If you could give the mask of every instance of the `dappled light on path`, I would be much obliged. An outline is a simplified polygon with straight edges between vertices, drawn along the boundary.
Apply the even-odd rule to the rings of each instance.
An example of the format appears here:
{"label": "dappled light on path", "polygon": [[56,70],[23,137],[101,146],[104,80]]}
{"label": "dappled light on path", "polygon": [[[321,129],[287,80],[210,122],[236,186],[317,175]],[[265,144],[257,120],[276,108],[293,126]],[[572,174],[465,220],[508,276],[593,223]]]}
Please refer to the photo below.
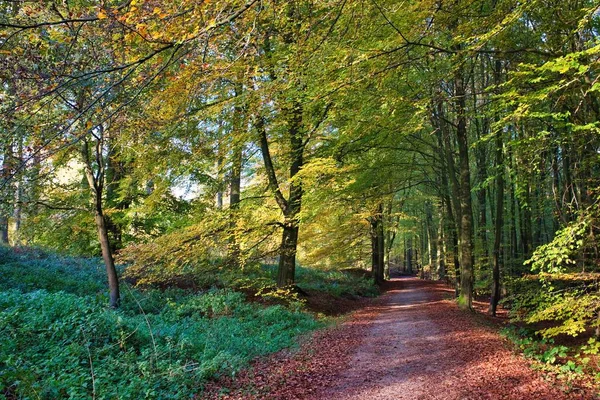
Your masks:
{"label": "dappled light on path", "polygon": [[339,374],[334,384],[320,394],[320,398],[337,399],[539,399],[586,398],[574,393],[566,394],[544,382],[541,378],[528,368],[527,363],[506,349],[497,334],[474,323],[470,314],[459,311],[449,297],[453,294],[440,284],[422,281],[415,278],[397,278],[388,283],[391,288],[377,308],[378,313],[364,334],[364,341],[356,350],[346,370]]}
{"label": "dappled light on path", "polygon": [[210,399],[253,399],[368,400],[539,400],[593,399],[594,395],[580,388],[559,388],[546,381],[542,374],[531,369],[527,361],[507,348],[506,343],[493,328],[481,324],[473,313],[460,311],[453,300],[453,291],[440,283],[405,277],[395,279],[385,284],[386,293],[378,299],[363,300],[364,306],[356,312],[342,325],[318,332],[297,351],[286,351],[254,363],[253,368],[226,383],[228,393],[223,395],[222,382],[215,385],[207,395]]}

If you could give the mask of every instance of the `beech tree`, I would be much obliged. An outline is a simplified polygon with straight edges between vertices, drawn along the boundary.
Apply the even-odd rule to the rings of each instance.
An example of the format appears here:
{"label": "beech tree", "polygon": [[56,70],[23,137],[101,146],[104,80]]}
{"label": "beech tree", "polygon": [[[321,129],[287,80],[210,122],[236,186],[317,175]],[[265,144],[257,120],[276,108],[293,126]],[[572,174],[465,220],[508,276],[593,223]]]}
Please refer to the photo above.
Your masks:
{"label": "beech tree", "polygon": [[[297,262],[330,268],[363,267],[381,284],[389,269],[400,268],[423,277],[448,280],[455,288],[460,307],[470,310],[474,294],[490,294],[490,313],[495,314],[502,293],[508,292],[520,302],[518,282],[532,272],[538,279],[540,301],[551,298],[556,311],[544,313],[541,306],[531,308],[531,319],[554,318],[569,307],[579,311],[577,330],[594,323],[588,315],[598,315],[591,280],[577,278],[583,292],[550,290],[545,282],[578,272],[597,273],[598,115],[599,16],[594,1],[466,2],[381,1],[353,2],[324,0],[213,2],[135,0],[128,2],[0,2],[0,47],[2,112],[0,241],[17,242],[11,227],[23,226],[22,240],[34,243],[37,236],[66,238],[47,228],[60,211],[65,225],[82,226],[92,198],[103,255],[124,246],[136,267],[169,265],[163,272],[184,277],[189,265],[226,266],[242,273],[248,262],[265,263],[278,256],[277,287],[294,285]],[[51,190],[57,167],[66,166],[77,153],[87,180],[86,197],[80,184]],[[182,186],[192,187],[193,195],[181,196]],[[91,244],[89,227],[79,237]],[[105,257],[110,276],[112,253]]]}

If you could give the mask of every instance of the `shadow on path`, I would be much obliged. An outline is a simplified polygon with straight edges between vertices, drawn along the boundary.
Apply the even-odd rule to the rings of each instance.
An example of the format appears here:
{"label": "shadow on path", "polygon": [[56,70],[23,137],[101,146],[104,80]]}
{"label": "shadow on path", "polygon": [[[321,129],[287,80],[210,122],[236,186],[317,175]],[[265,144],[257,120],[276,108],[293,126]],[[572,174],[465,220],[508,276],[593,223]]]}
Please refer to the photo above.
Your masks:
{"label": "shadow on path", "polygon": [[411,277],[392,278],[386,285],[387,293],[377,302],[363,311],[377,314],[375,318],[363,321],[368,324],[362,344],[355,349],[348,367],[335,378],[331,386],[319,392],[315,399],[530,399],[564,399],[590,398],[574,393],[567,394],[547,384],[529,368],[527,363],[507,350],[501,338],[494,332],[475,323],[471,314],[459,311],[451,299],[454,292],[439,283],[424,281]]}

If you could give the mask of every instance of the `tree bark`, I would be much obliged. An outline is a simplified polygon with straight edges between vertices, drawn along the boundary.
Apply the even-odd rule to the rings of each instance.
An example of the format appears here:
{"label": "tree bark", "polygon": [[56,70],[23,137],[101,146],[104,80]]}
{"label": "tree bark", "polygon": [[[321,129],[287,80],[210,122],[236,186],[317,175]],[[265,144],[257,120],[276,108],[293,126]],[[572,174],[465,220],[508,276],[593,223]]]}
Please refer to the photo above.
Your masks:
{"label": "tree bark", "polygon": [[82,147],[82,151],[85,167],[85,174],[92,196],[94,207],[94,217],[101,249],[102,257],[105,265],[109,287],[109,306],[112,308],[118,308],[120,304],[120,294],[118,277],[113,258],[105,217],[103,213],[102,198],[104,183],[104,167],[102,164],[102,147],[100,142],[96,147],[96,159],[98,163],[98,173],[94,174],[92,163],[90,158],[88,142],[84,138]]}
{"label": "tree bark", "polygon": [[11,204],[13,200],[13,184],[12,179],[15,178],[11,176],[13,172],[12,164],[13,160],[12,144],[9,140],[5,145],[2,166],[2,171],[1,175],[7,180],[3,182],[4,186],[1,195],[4,204],[0,208],[0,243],[8,245],[9,243],[9,217],[11,213]]}
{"label": "tree bark", "polygon": [[95,214],[95,221],[98,233],[98,237],[100,242],[102,255],[106,270],[109,286],[109,306],[112,308],[118,308],[120,304],[120,294],[118,278],[113,258],[104,215],[103,215],[101,206],[97,207]]}
{"label": "tree bark", "polygon": [[384,281],[384,263],[385,245],[383,219],[383,207],[382,203],[378,203],[376,214],[370,217],[371,234],[372,262],[372,276],[376,284],[382,284]]}
{"label": "tree bark", "polygon": [[460,225],[459,240],[461,263],[461,291],[459,297],[459,306],[464,309],[472,309],[473,275],[473,219],[471,193],[471,185],[468,142],[467,124],[465,111],[465,85],[462,67],[455,73],[455,103],[457,111],[457,138],[459,158],[459,192],[460,214]]}
{"label": "tree bark", "polygon": [[500,281],[501,259],[501,249],[503,226],[504,192],[503,154],[502,131],[498,129],[496,140],[496,163],[498,170],[496,180],[496,208],[495,235],[493,253],[492,286],[489,313],[494,316],[496,315],[497,306],[500,298]]}
{"label": "tree bark", "polygon": [[436,275],[439,280],[444,280],[446,277],[445,254],[445,243],[444,220],[444,214],[443,209],[441,206],[439,209],[439,220],[438,225],[437,244],[436,267]]}
{"label": "tree bark", "polygon": [[405,258],[406,268],[406,272],[410,275],[414,274],[413,273],[413,254],[412,241],[413,243],[412,237],[409,237],[406,242],[406,254]]}
{"label": "tree bark", "polygon": [[[502,242],[504,203],[504,169],[503,146],[503,133],[502,129],[497,129],[495,141],[495,162],[497,170],[496,173],[496,199],[495,226],[493,254],[492,283],[489,312],[492,316],[496,316],[497,307],[500,297],[501,246]],[[500,83],[500,79],[501,65],[500,61],[496,61],[495,76],[496,85]]]}
{"label": "tree bark", "polygon": [[307,143],[303,141],[301,125],[302,125],[302,105],[297,101],[293,101],[290,108],[286,110],[287,117],[291,162],[289,172],[290,183],[289,194],[287,200],[282,193],[277,178],[275,169],[271,158],[266,131],[262,118],[258,117],[256,121],[256,127],[260,136],[261,151],[265,168],[269,182],[269,186],[273,193],[276,201],[284,215],[283,231],[278,268],[277,285],[283,287],[293,284],[295,279],[295,267],[299,225],[298,216],[300,212],[303,193],[301,182],[293,180],[303,166],[304,149]]}
{"label": "tree bark", "polygon": [[[229,247],[229,253],[228,257],[231,263],[243,269],[243,263],[241,257],[241,250],[235,232],[235,226],[237,222],[237,217],[236,212],[239,208],[241,200],[241,174],[243,166],[243,159],[244,143],[241,139],[244,128],[244,121],[245,107],[237,103],[234,108],[233,125],[232,158],[229,201],[231,214],[230,221],[231,235]],[[236,96],[241,96],[243,89],[243,85],[239,84],[235,87]]]}
{"label": "tree bark", "polygon": [[298,222],[293,218],[289,220],[287,217],[283,225],[283,230],[277,276],[277,283],[278,287],[284,287],[294,284],[295,278],[296,256],[298,236],[299,229]]}
{"label": "tree bark", "polygon": [[425,204],[425,231],[427,238],[427,242],[428,262],[432,277],[437,276],[437,270],[436,266],[437,262],[437,250],[438,242],[436,228],[433,222],[433,205],[428,200]]}
{"label": "tree bark", "polygon": [[[20,236],[21,226],[22,222],[22,218],[24,187],[23,189],[24,181],[20,174],[15,183],[14,208],[13,213],[14,224],[13,241],[15,245],[19,245],[21,241]],[[23,162],[24,158],[23,153],[23,138],[21,135],[18,140],[17,158],[16,162],[19,164]]]}

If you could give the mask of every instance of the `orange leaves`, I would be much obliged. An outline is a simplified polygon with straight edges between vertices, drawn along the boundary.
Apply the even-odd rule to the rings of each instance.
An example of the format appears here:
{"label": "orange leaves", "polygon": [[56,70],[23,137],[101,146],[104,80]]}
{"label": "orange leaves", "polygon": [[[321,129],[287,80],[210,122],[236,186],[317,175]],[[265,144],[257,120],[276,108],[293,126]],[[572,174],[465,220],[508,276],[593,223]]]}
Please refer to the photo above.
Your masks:
{"label": "orange leaves", "polygon": [[145,37],[149,36],[149,34],[148,25],[145,23],[140,23],[136,25],[135,28],[139,34]]}
{"label": "orange leaves", "polygon": [[162,19],[166,18],[169,14],[165,12],[161,9],[157,7],[156,6],[153,10],[152,14],[159,17],[161,19]]}

